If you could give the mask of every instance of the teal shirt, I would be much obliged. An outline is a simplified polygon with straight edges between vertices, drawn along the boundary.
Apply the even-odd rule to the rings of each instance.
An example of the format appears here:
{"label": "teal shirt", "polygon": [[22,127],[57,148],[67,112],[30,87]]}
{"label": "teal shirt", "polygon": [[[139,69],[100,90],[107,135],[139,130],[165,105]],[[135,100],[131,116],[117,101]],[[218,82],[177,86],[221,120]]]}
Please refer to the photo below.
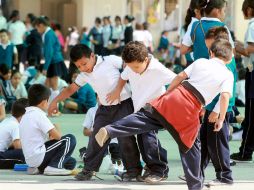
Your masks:
{"label": "teal shirt", "polygon": [[[228,112],[232,111],[233,109],[234,104],[235,106],[235,93],[236,89],[237,73],[235,59],[233,56],[231,63],[226,65],[229,70],[233,73],[234,79],[233,89],[232,96],[229,101],[229,105],[227,111]],[[209,105],[206,106],[206,110],[211,111],[213,111],[214,108],[219,99],[220,95],[221,94],[218,94]]]}
{"label": "teal shirt", "polygon": [[45,63],[43,67],[43,70],[47,70],[50,64],[53,63],[58,63],[64,61],[61,50],[61,46],[57,37],[55,33],[51,28],[45,35],[44,43],[44,47],[43,49],[44,53]]}
{"label": "teal shirt", "polygon": [[202,21],[197,21],[193,23],[192,29],[191,32],[191,36],[193,43],[193,51],[194,61],[200,58],[204,58],[209,59],[209,53],[205,43],[205,35],[209,29],[218,26],[224,26],[225,24],[221,22],[212,20],[200,20]]}

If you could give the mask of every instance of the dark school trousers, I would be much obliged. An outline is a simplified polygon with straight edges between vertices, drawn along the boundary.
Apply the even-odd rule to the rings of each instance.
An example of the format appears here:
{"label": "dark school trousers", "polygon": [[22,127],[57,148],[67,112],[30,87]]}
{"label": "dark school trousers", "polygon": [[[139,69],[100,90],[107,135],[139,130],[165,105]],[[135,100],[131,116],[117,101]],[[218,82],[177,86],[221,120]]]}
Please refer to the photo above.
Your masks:
{"label": "dark school trousers", "polygon": [[217,132],[214,132],[214,123],[210,123],[208,120],[209,114],[210,116],[211,111],[206,110],[203,123],[200,130],[201,150],[201,166],[203,177],[204,175],[204,171],[209,163],[210,158],[214,166],[216,174],[216,178],[222,182],[227,183],[232,183],[233,181],[232,176],[232,172],[230,168],[230,153],[228,141],[229,141],[229,132],[228,113],[226,116],[221,130]]}
{"label": "dark school trousers", "polygon": [[48,141],[45,143],[46,151],[43,161],[39,167],[38,168],[41,173],[43,173],[45,168],[49,166],[56,168],[63,168],[71,170],[75,168],[76,162],[77,161],[73,158],[71,156],[75,148],[76,144],[76,138],[72,134],[68,134],[64,136],[59,140],[52,140]]}
{"label": "dark school trousers", "polygon": [[[112,124],[105,127],[107,130],[110,138],[120,137],[124,137],[132,135],[145,133],[151,131],[155,131],[163,128],[160,122],[156,119],[155,119],[154,115],[142,109],[138,112],[130,115]],[[186,153],[180,151],[181,159],[184,172],[186,177],[187,185],[189,190],[201,190],[203,186],[203,182],[201,174],[200,165],[201,156],[200,153],[200,144],[197,138],[195,142],[190,150]]]}
{"label": "dark school trousers", "polygon": [[[166,177],[168,172],[167,163],[167,154],[165,149],[161,148],[160,143],[157,138],[155,132],[150,132],[137,137],[139,148],[138,148],[135,136],[131,136],[118,138],[118,142],[120,147],[121,154],[123,163],[128,173],[134,173],[137,175],[141,174],[142,168],[140,161],[140,154],[141,152],[144,161],[150,169],[156,173],[161,173]],[[129,99],[124,101],[117,105],[111,106],[100,106],[96,113],[94,125],[94,129],[92,135],[89,139],[89,142],[86,156],[84,169],[92,171],[98,171],[110,141],[106,142],[103,147],[100,147],[95,140],[95,136],[101,127],[104,127],[134,112],[133,107],[132,101],[133,100]],[[155,169],[155,165],[158,167],[163,168],[163,172],[159,172]]]}
{"label": "dark school trousers", "polygon": [[243,159],[244,158],[252,158],[252,155],[254,151],[254,104],[254,71],[250,72],[247,69],[245,77],[245,100],[246,98],[245,107],[245,118],[243,124],[242,122],[243,128],[242,141],[241,145],[239,149],[239,152]]}
{"label": "dark school trousers", "polygon": [[14,159],[19,160],[25,162],[25,159],[23,154],[22,149],[9,149],[3,152],[0,152],[0,159]]}

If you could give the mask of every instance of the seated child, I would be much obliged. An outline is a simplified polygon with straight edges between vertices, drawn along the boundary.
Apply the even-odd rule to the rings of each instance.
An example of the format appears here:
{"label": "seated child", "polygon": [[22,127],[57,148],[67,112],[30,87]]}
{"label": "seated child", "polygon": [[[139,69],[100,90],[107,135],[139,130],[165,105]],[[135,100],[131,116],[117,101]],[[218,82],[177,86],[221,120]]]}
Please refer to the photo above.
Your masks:
{"label": "seated child", "polygon": [[9,80],[7,84],[7,89],[8,93],[16,97],[16,99],[25,98],[27,98],[27,91],[25,87],[25,86],[21,80],[22,75],[21,74],[19,71],[13,71],[11,78],[10,82]]}
{"label": "seated child", "polygon": [[[64,107],[67,109],[74,111],[78,113],[86,113],[88,109],[89,109],[95,106],[96,104],[96,97],[95,93],[93,89],[89,84],[86,84],[83,86],[68,99],[65,102]],[[73,83],[76,79],[79,73],[79,72],[77,69],[72,75],[72,81]]]}
{"label": "seated child", "polygon": [[71,170],[75,168],[76,163],[75,159],[71,157],[72,154],[76,145],[76,140],[74,136],[70,134],[63,136],[61,136],[60,132],[58,127],[53,125],[47,117],[45,112],[47,111],[48,107],[48,100],[50,96],[50,89],[43,85],[39,84],[35,84],[29,88],[28,95],[29,107],[26,108],[26,111],[20,122],[20,137],[23,151],[26,162],[30,168],[29,172],[32,174],[44,173],[44,175],[71,175]]}
{"label": "seated child", "polygon": [[19,123],[21,119],[21,118],[25,112],[25,109],[28,105],[28,100],[24,98],[22,98],[13,103],[12,108],[12,115],[9,117],[3,120],[0,124],[0,168],[3,169],[12,169],[16,162],[17,163],[25,163],[25,159],[22,152],[20,140],[19,129]]}

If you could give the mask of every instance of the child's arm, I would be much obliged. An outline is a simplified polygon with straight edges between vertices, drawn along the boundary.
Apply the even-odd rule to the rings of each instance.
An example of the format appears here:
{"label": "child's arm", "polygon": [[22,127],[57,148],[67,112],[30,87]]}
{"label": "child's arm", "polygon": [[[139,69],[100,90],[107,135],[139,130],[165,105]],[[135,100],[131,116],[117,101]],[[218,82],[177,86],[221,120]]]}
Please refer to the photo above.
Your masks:
{"label": "child's arm", "polygon": [[93,131],[87,128],[84,128],[83,131],[84,136],[91,136],[92,132]]}
{"label": "child's arm", "polygon": [[172,91],[179,86],[180,83],[184,80],[188,78],[187,74],[183,71],[177,75],[174,79],[170,85],[170,86],[167,91],[170,92]]}
{"label": "child's arm", "polygon": [[21,145],[20,139],[15,139],[17,140],[14,140],[12,144],[14,149],[21,149],[22,148]]}
{"label": "child's arm", "polygon": [[0,107],[0,121],[2,121],[6,116],[5,108],[5,104],[1,104]]}
{"label": "child's arm", "polygon": [[183,56],[184,55],[192,51],[192,48],[184,45],[182,44],[181,44],[180,48],[180,52]]}
{"label": "child's arm", "polygon": [[52,140],[60,140],[61,139],[61,135],[59,131],[58,132],[57,128],[55,128],[51,129],[48,133],[49,135],[49,139]]}
{"label": "child's arm", "polygon": [[228,107],[229,103],[230,93],[226,92],[222,92],[220,96],[220,112],[219,117],[215,124],[214,129],[214,131],[218,131],[223,127],[223,123],[225,119],[225,117]]}
{"label": "child's arm", "polygon": [[52,114],[57,112],[58,111],[57,108],[57,103],[64,100],[69,97],[74,93],[80,88],[76,83],[72,83],[72,84],[68,86],[69,87],[63,89],[59,95],[50,103],[48,110],[48,115],[51,116]]}
{"label": "child's arm", "polygon": [[119,100],[117,101],[120,102],[120,94],[123,88],[127,81],[122,79],[120,76],[118,83],[116,87],[113,91],[108,94],[106,99],[108,103],[112,104],[115,100]]}

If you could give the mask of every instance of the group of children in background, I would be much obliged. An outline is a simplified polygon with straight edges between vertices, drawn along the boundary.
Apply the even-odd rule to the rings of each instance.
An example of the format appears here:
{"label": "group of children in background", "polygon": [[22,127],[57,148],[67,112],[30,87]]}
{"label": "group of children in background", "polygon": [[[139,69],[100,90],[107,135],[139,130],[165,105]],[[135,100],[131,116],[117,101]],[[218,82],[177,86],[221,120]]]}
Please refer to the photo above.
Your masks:
{"label": "group of children in background", "polygon": [[[147,35],[149,40],[144,39],[141,26],[137,24],[137,31],[133,33],[131,23],[134,18],[129,16],[125,17],[125,28],[123,32],[120,16],[115,18],[116,25],[112,28],[108,17],[103,17],[104,27],[101,29],[101,20],[96,17],[95,26],[88,34],[84,33],[81,44],[77,44],[79,37],[76,27],[71,29],[68,40],[68,45],[64,45],[63,40],[60,34],[56,36],[46,19],[41,17],[34,20],[33,25],[42,36],[44,51],[45,65],[40,65],[35,57],[30,57],[27,67],[23,75],[17,71],[12,71],[12,67],[17,67],[17,48],[9,42],[7,30],[0,30],[1,45],[0,55],[7,51],[16,58],[11,62],[6,56],[4,64],[0,64],[0,85],[1,89],[0,106],[0,145],[0,162],[11,164],[7,167],[13,167],[14,163],[28,163],[28,174],[63,175],[70,175],[76,164],[76,159],[71,157],[76,145],[76,139],[72,134],[62,135],[58,126],[51,123],[46,114],[50,116],[66,109],[79,113],[87,113],[83,126],[83,134],[89,137],[88,147],[81,150],[81,156],[84,162],[84,169],[74,177],[78,180],[90,180],[99,170],[105,156],[109,151],[114,167],[126,170],[118,176],[120,181],[138,181],[150,184],[156,184],[167,179],[169,170],[168,166],[167,151],[161,145],[157,136],[158,130],[165,129],[171,134],[178,145],[184,172],[182,179],[186,180],[189,190],[200,190],[204,187],[205,171],[210,159],[215,169],[216,177],[209,185],[225,185],[234,183],[230,166],[235,164],[230,159],[237,161],[251,161],[253,150],[253,108],[252,104],[254,88],[253,77],[253,32],[254,4],[252,0],[247,0],[243,2],[242,10],[246,19],[250,19],[250,24],[246,33],[244,47],[241,43],[234,44],[231,34],[223,22],[225,15],[226,0],[192,0],[186,17],[185,32],[180,48],[181,54],[186,55],[187,67],[177,75],[166,67],[150,54],[153,49],[151,36]],[[231,122],[242,123],[243,127],[243,139],[239,152],[230,156],[229,143],[229,126]],[[69,47],[70,59],[76,67],[70,74],[68,79],[66,66],[63,61],[62,49],[67,52]],[[242,70],[237,71],[235,57],[233,51],[249,58],[244,60],[246,71]],[[162,54],[167,54],[168,49],[167,32],[163,32],[159,48]],[[240,116],[236,106],[245,106],[245,120]],[[121,44],[124,40],[125,44],[122,53],[122,58],[111,54],[119,54],[121,50]],[[11,111],[11,116],[5,119],[5,110]],[[94,52],[90,48],[90,43],[94,44]],[[141,164],[140,154],[146,166]],[[55,32],[61,28],[55,25]],[[71,82],[69,86],[64,80]],[[169,85],[167,92],[165,85]],[[243,81],[245,73],[245,85]],[[11,158],[11,162],[5,161]]]}

